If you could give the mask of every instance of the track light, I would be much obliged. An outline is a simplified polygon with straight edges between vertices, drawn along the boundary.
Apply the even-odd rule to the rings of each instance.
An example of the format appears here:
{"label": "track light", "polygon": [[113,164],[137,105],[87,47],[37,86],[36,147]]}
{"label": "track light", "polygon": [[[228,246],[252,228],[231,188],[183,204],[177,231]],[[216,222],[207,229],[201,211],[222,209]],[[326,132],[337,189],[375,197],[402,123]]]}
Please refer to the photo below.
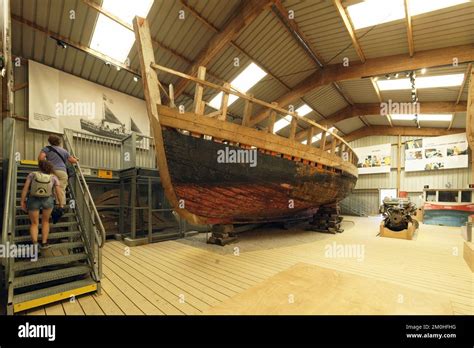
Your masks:
{"label": "track light", "polygon": [[138,82],[139,78],[139,77],[135,75],[133,78],[134,82]]}
{"label": "track light", "polygon": [[116,70],[119,71],[121,70],[121,67],[117,66],[116,65]]}
{"label": "track light", "polygon": [[421,70],[421,74],[425,74],[427,70],[426,68],[422,68]]}
{"label": "track light", "polygon": [[110,68],[111,64],[110,62],[105,62],[105,65]]}
{"label": "track light", "polygon": [[67,48],[67,44],[63,41],[58,39],[56,39],[57,46],[58,46],[64,49]]}

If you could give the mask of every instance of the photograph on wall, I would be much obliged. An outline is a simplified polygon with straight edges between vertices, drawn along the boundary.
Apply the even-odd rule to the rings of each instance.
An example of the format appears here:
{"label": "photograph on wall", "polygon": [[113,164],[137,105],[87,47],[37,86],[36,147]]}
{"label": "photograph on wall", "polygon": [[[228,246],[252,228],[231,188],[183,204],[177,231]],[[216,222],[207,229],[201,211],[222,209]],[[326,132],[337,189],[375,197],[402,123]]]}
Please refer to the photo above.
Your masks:
{"label": "photograph on wall", "polygon": [[65,128],[81,132],[122,140],[126,138],[133,132],[137,133],[137,140],[150,135],[150,130],[145,101],[52,68],[30,60],[29,65],[29,128],[43,130],[50,132],[63,134]]}
{"label": "photograph on wall", "polygon": [[359,174],[390,173],[391,163],[391,144],[383,144],[379,145],[364,147],[356,148],[354,149],[359,159],[358,166],[358,170]]}
{"label": "photograph on wall", "polygon": [[[437,137],[411,140],[405,144],[405,171],[423,171],[458,168],[468,168],[468,145],[465,132],[460,134],[456,134]],[[420,150],[413,150],[419,148],[413,144],[421,144]]]}

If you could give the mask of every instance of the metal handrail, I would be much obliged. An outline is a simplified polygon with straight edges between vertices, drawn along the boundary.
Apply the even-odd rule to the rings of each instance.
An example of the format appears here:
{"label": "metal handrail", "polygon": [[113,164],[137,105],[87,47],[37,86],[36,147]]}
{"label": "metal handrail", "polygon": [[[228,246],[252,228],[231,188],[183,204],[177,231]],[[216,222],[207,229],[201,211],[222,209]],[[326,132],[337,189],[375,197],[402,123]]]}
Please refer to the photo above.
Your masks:
{"label": "metal handrail", "polygon": [[[8,154],[8,169],[6,181],[6,185],[3,216],[2,237],[2,244],[6,245],[8,237],[8,231],[12,231],[14,228],[13,224],[15,220],[14,215],[11,210],[13,204],[13,209],[15,209],[16,194],[15,197],[13,194],[16,188],[16,182],[14,181],[16,164],[15,159],[15,120],[11,119],[12,124],[11,129],[10,148]],[[8,283],[9,279],[10,265],[10,261],[9,257],[4,259],[5,278],[5,282]]]}
{"label": "metal handrail", "polygon": [[[100,232],[100,236],[95,232],[95,237],[98,244],[99,248],[102,248],[105,242],[106,238],[106,234],[105,229],[101,221],[100,216],[97,210],[85,179],[82,172],[79,162],[77,162],[75,171],[79,178],[79,186],[83,195],[88,198],[86,199],[87,205],[89,211],[94,217],[93,223],[96,228],[96,232]],[[72,156],[75,156],[74,150],[72,146],[72,142],[67,135],[70,130],[72,133],[72,130],[65,129],[64,132],[65,145]],[[97,227],[96,222],[98,225]]]}

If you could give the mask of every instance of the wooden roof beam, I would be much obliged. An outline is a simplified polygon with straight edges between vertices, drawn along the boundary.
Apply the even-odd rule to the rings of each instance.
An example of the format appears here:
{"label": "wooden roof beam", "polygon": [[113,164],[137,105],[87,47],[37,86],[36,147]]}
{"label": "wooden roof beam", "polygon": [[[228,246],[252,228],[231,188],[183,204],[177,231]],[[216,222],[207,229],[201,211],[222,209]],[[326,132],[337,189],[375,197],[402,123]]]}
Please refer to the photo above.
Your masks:
{"label": "wooden roof beam", "polygon": [[[274,0],[249,0],[242,3],[242,8],[236,10],[234,15],[223,30],[213,37],[207,45],[202,49],[190,68],[188,69],[187,74],[195,76],[199,66],[205,66],[222,51],[222,49],[235,39],[242,30],[251,23],[265,10],[270,7]],[[176,98],[184,91],[190,81],[186,79],[181,79],[175,87],[175,96]]]}
{"label": "wooden roof beam", "polygon": [[[316,88],[338,81],[356,79],[383,75],[387,73],[392,73],[425,68],[449,65],[453,64],[453,58],[457,58],[458,64],[474,61],[474,45],[462,45],[458,46],[420,51],[413,57],[408,57],[404,54],[367,59],[365,63],[353,63],[349,67],[345,67],[341,64],[333,64],[326,67],[315,72],[302,81],[291,90],[275,100],[281,107],[285,107],[308,93]],[[259,123],[262,119],[262,112],[251,119],[251,125]]]}
{"label": "wooden roof beam", "polygon": [[454,128],[450,130],[443,128],[428,128],[406,127],[397,127],[375,126],[370,127],[363,127],[359,129],[344,136],[345,142],[350,142],[364,137],[371,136],[379,135],[404,136],[418,136],[422,137],[433,136],[438,136],[461,133],[465,133],[465,129],[461,128]]}
{"label": "wooden roof beam", "polygon": [[[350,118],[368,115],[381,115],[381,105],[377,103],[369,103],[367,104],[355,104],[342,109],[339,111],[331,115],[327,118],[318,122],[319,124],[328,128],[339,122]],[[452,102],[426,102],[424,103],[420,103],[420,113],[439,113],[437,114],[448,113],[461,112],[465,111],[467,103],[461,102],[457,105]],[[295,135],[295,139],[300,140],[304,140],[305,130],[299,132]]]}
{"label": "wooden roof beam", "polygon": [[[341,3],[341,0],[333,0],[334,4],[335,5],[344,24],[351,38],[353,47],[354,47],[361,62],[364,63],[366,60],[365,56],[359,43],[353,27],[351,22],[347,14],[345,9]],[[371,14],[366,14],[369,15]]]}
{"label": "wooden roof beam", "polygon": [[410,9],[410,0],[404,0],[405,18],[407,33],[407,37],[410,57],[413,57],[414,53],[414,46],[413,33],[411,16]]}

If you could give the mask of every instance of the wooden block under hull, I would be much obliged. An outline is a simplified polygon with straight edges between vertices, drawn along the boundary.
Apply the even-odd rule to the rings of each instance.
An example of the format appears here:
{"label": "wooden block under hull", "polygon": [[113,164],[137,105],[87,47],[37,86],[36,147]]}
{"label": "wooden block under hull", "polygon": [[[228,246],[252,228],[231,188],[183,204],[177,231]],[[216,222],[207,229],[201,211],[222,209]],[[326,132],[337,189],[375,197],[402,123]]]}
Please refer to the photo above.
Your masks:
{"label": "wooden block under hull", "polygon": [[393,231],[389,229],[384,226],[384,222],[382,221],[380,225],[380,236],[383,237],[393,238],[400,239],[412,240],[415,232],[416,230],[415,226],[411,223],[410,222],[408,228],[400,231]]}

